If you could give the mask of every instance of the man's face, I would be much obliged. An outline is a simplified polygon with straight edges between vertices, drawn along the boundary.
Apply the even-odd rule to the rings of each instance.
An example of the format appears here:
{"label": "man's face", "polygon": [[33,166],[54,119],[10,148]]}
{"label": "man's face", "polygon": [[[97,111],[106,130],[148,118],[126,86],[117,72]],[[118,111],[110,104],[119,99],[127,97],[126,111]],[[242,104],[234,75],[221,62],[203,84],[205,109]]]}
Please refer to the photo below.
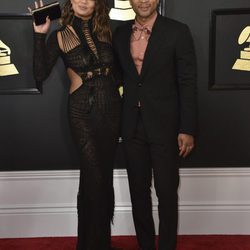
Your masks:
{"label": "man's face", "polygon": [[130,3],[137,16],[137,17],[145,19],[149,18],[156,12],[158,3],[159,3],[159,0],[130,0]]}

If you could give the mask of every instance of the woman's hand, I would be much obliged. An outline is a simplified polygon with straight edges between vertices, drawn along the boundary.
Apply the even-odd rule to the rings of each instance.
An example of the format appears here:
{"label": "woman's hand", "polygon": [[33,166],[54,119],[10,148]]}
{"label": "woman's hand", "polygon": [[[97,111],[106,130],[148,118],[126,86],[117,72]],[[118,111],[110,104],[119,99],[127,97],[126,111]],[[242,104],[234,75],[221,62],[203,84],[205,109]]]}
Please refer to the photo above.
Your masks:
{"label": "woman's hand", "polygon": [[[36,25],[34,21],[33,23],[34,31],[37,33],[42,33],[46,34],[48,31],[50,27],[50,20],[48,16],[46,19],[46,23],[40,25]],[[35,9],[42,7],[44,5],[42,0],[40,0],[39,3],[36,1],[34,2],[35,6]],[[29,6],[28,9],[30,13],[31,14],[32,14],[32,10]]]}

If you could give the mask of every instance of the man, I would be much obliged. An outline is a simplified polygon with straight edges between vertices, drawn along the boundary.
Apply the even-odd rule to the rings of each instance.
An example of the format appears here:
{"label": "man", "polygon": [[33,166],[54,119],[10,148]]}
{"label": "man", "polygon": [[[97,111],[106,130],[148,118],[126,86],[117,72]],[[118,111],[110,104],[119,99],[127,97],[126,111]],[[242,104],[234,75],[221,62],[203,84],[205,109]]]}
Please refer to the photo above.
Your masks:
{"label": "man", "polygon": [[196,123],[196,62],[193,42],[188,27],[184,24],[162,16],[156,12],[159,0],[129,0],[136,14],[136,20],[119,27],[114,33],[113,40],[115,55],[121,67],[124,87],[122,123],[122,134],[127,164],[128,177],[133,211],[133,216],[138,242],[142,250],[155,250],[155,235],[154,224],[152,214],[151,189],[152,169],[154,178],[154,183],[158,199],[159,223],[159,240],[158,244],[159,250],[176,250],[177,221],[179,173],[178,169],[180,157],[186,157],[194,147],[194,138]]}

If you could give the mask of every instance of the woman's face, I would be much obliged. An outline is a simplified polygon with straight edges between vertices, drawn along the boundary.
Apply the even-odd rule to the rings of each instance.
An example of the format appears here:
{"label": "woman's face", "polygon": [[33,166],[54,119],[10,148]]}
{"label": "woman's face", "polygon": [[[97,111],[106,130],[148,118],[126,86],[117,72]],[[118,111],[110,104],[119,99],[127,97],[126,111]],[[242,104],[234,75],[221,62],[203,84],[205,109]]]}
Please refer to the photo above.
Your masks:
{"label": "woman's face", "polygon": [[76,16],[82,19],[86,20],[91,18],[95,9],[95,0],[71,0],[72,8],[75,16]]}

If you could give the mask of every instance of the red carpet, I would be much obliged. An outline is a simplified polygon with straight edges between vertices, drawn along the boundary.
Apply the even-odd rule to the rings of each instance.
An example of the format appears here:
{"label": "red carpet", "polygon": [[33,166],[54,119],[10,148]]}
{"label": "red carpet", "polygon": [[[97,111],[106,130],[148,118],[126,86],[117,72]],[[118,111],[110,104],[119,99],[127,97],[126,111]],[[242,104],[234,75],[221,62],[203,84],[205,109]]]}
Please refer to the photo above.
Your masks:
{"label": "red carpet", "polygon": [[[250,250],[250,236],[246,236],[238,235],[240,236],[218,235],[210,235],[206,236],[178,236],[178,245],[177,250]],[[54,238],[34,238],[12,239],[0,239],[0,250],[75,250],[76,238],[72,237],[58,237]],[[135,237],[121,236],[116,236],[112,238],[113,246],[121,248],[125,250],[138,250],[138,249]]]}

